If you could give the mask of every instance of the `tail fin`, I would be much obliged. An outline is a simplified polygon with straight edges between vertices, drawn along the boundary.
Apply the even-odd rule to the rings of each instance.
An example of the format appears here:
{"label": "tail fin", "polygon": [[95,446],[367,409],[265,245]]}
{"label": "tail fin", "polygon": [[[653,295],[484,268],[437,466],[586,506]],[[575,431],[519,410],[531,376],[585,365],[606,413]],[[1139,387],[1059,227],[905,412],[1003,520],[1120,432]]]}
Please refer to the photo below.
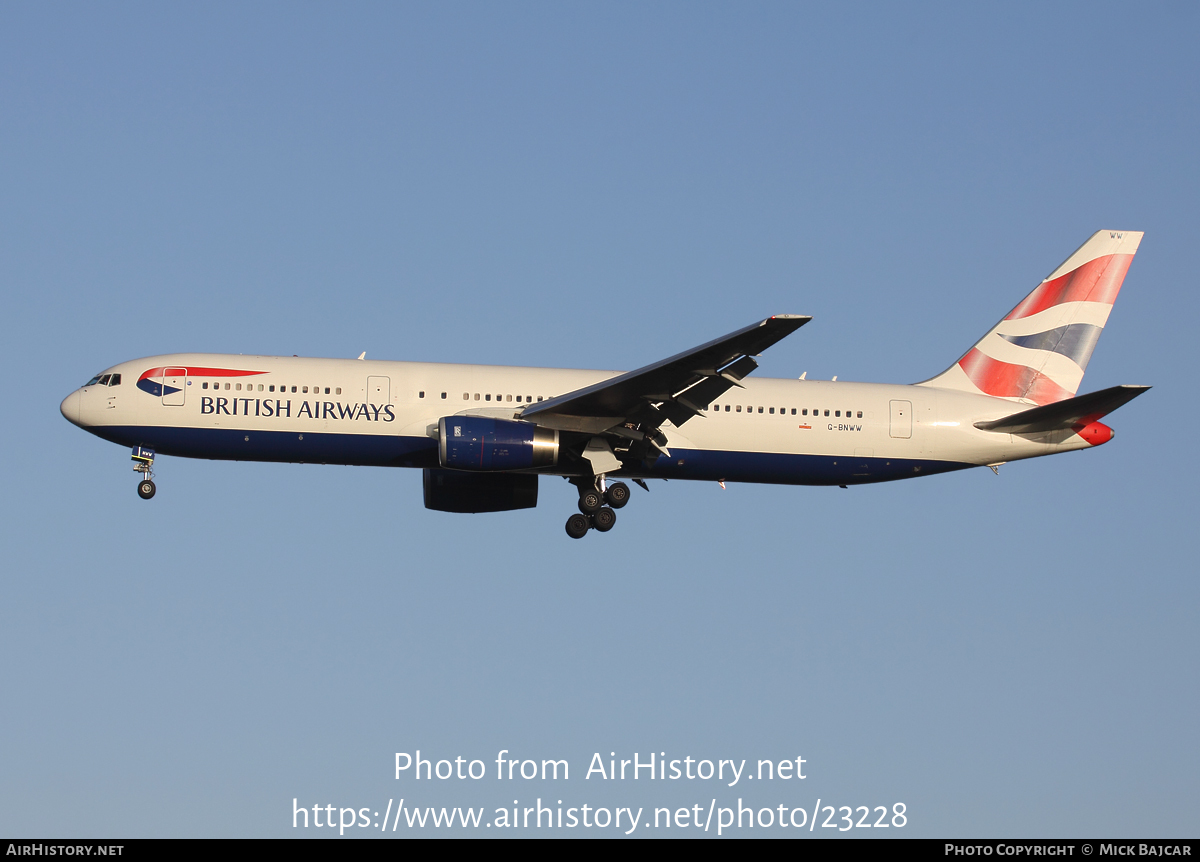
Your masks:
{"label": "tail fin", "polygon": [[1144,233],[1140,232],[1102,230],[1092,236],[968,352],[945,372],[918,385],[984,394],[1043,405],[1073,397],[1078,390],[1088,362]]}

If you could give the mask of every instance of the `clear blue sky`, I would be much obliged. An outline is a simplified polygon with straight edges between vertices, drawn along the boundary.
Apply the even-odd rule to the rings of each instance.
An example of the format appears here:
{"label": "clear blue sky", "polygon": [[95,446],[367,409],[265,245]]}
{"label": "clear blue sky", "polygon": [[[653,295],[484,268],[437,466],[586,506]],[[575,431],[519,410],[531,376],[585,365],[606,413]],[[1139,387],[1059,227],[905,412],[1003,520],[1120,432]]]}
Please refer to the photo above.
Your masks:
{"label": "clear blue sky", "polygon": [[[292,803],[381,808],[388,799],[492,808],[541,797],[578,805],[790,804],[907,805],[910,836],[1194,836],[1199,827],[1196,445],[1196,365],[1200,16],[1195,4],[814,5],[676,4],[61,4],[7,3],[0,10],[0,340],[7,391],[0,510],[0,835],[288,836]],[[192,350],[632,369],[775,312],[813,314],[814,322],[765,354],[762,374],[909,383],[939,373],[1097,228],[1147,232],[1082,389],[1141,382],[1156,388],[1112,417],[1116,440],[1095,451],[851,491],[663,482],[635,495],[612,533],[572,543],[561,527],[574,502],[566,482],[544,481],[537,511],[458,517],[423,510],[418,471],[159,460],[157,498],[139,501],[127,452],[68,425],[58,401],[105,365],[150,354]],[[805,758],[808,778],[790,785],[583,781],[595,751],[717,758]],[[565,785],[394,781],[392,756],[417,749],[442,757],[568,757],[573,773]]]}

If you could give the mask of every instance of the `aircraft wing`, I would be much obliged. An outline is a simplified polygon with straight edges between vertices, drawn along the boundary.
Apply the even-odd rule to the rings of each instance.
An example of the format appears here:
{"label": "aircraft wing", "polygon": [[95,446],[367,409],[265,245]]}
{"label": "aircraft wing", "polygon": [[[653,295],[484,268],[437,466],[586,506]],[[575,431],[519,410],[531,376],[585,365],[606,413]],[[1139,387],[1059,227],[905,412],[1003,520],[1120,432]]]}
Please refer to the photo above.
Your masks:
{"label": "aircraft wing", "polygon": [[758,367],[753,357],[810,321],[810,316],[776,315],[684,352],[604,381],[536,404],[524,410],[520,418],[557,430],[599,433],[621,426],[618,433],[638,439],[653,435],[662,423],[669,420],[677,427],[703,411],[712,400],[720,396]]}
{"label": "aircraft wing", "polygon": [[1120,385],[1095,392],[1029,409],[995,421],[975,423],[975,427],[985,430],[1006,433],[1036,433],[1068,429],[1088,424],[1112,412],[1148,390],[1150,386]]}

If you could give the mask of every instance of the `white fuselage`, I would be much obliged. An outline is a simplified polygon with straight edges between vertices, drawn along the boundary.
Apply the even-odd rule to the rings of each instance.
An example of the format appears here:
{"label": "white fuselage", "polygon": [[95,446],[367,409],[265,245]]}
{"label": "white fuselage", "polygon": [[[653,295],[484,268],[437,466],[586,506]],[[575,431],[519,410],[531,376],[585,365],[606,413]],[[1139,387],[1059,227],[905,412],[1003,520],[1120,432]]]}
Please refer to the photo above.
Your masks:
{"label": "white fuselage", "polygon": [[[201,458],[422,467],[438,467],[437,424],[441,417],[469,414],[515,419],[526,406],[614,377],[615,371],[209,354],[174,354],[126,362],[106,370],[105,375],[120,374],[120,385],[86,385],[64,399],[61,412],[72,422],[105,439],[128,446],[146,446],[162,454]],[[621,470],[619,475],[795,484],[860,484],[999,463],[1090,446],[1072,431],[1033,436],[981,431],[973,424],[1005,417],[1032,404],[928,386],[749,378],[681,427],[663,426],[667,453],[642,469]]]}

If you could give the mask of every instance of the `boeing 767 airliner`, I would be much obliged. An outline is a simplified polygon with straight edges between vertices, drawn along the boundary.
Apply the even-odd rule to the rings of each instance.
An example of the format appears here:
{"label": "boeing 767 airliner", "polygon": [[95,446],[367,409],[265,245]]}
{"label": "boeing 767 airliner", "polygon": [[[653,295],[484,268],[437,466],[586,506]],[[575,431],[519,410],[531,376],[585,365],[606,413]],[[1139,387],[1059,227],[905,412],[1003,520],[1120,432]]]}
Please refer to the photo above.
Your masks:
{"label": "boeing 767 airliner", "polygon": [[572,538],[610,530],[631,493],[623,478],[643,485],[646,478],[843,486],[908,478],[1098,446],[1112,439],[1113,431],[1098,420],[1150,388],[1124,384],[1077,397],[1083,374],[1141,240],[1142,232],[1102,230],[1091,237],[952,366],[934,378],[912,385],[751,378],[758,354],[810,321],[808,316],[777,315],[631,372],[214,354],[173,354],[123,362],[93,377],[61,403],[61,413],[71,422],[108,441],[132,448],[142,498],[155,496],[152,468],[156,454],[213,459],[407,467],[423,469],[425,507],[446,512],[491,512],[535,507],[539,475],[566,476],[579,491],[579,513],[570,515],[565,529]]}

